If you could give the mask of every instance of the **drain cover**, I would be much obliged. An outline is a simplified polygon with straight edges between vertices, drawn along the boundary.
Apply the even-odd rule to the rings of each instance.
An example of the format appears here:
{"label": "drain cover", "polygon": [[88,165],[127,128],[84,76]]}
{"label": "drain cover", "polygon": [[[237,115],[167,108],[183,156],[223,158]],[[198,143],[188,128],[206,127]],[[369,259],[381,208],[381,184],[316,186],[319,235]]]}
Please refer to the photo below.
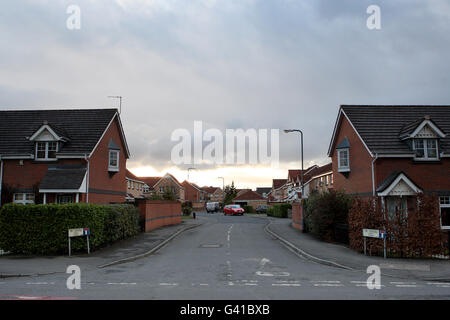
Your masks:
{"label": "drain cover", "polygon": [[203,244],[199,246],[202,248],[219,248],[223,245],[219,244]]}

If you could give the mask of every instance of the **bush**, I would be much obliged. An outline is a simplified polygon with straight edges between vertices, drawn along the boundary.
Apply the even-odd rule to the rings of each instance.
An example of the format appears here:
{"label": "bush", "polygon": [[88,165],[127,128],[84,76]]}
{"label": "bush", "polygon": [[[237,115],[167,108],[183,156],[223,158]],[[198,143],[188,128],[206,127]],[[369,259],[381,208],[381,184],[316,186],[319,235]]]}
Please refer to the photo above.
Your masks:
{"label": "bush", "polygon": [[245,213],[254,213],[254,210],[252,206],[248,205],[243,205],[242,208],[244,209]]}
{"label": "bush", "polygon": [[271,216],[281,218],[287,218],[288,216],[288,210],[291,209],[292,209],[292,205],[288,203],[284,203],[280,204],[275,204],[267,210],[266,214],[269,216]]}
{"label": "bush", "polygon": [[337,192],[332,190],[328,192],[314,193],[308,198],[305,207],[305,226],[306,231],[310,232],[321,240],[330,241],[336,241],[336,233],[343,228],[343,225],[348,225],[347,217],[351,204],[351,198],[350,198],[342,192]]}
{"label": "bush", "polygon": [[[90,246],[93,250],[110,243],[136,235],[139,231],[139,213],[133,205],[107,205],[85,204],[80,203],[60,205],[56,204],[42,205],[31,205],[9,204],[4,205],[0,211],[0,249],[18,254],[59,254],[68,252],[68,229],[90,227]],[[72,251],[86,250],[86,239],[82,237],[71,238]]]}
{"label": "bush", "polygon": [[182,212],[184,216],[190,216],[193,211],[192,206],[192,202],[188,201],[187,201],[183,203],[182,204]]}

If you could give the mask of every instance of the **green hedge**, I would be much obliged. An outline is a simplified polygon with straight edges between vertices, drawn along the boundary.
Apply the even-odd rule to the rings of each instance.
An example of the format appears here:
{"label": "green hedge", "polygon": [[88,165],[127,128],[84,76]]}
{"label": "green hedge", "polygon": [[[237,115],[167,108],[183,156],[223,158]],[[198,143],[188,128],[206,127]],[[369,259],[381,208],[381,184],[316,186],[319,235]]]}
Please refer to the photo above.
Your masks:
{"label": "green hedge", "polygon": [[267,216],[271,216],[281,218],[287,218],[288,216],[288,210],[291,209],[292,209],[292,205],[288,203],[284,203],[280,204],[275,204],[266,211]]}
{"label": "green hedge", "polygon": [[245,213],[253,213],[254,211],[253,207],[249,205],[243,205],[242,208],[244,209]]}
{"label": "green hedge", "polygon": [[[102,246],[136,235],[139,231],[139,214],[137,208],[131,205],[64,204],[34,205],[6,204],[0,210],[0,249],[18,254],[64,254],[68,252],[68,229],[90,227],[90,245],[93,250]],[[82,237],[72,238],[72,251],[86,251],[86,239]]]}

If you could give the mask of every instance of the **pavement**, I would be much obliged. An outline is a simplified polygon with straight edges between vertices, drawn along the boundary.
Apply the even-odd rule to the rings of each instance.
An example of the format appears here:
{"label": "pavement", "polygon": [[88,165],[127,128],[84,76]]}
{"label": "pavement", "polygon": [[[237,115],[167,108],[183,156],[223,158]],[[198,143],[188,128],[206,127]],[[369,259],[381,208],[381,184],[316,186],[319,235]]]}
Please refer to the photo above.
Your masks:
{"label": "pavement", "polygon": [[135,260],[146,256],[152,254],[181,233],[185,231],[198,226],[205,222],[204,218],[200,217],[196,219],[183,219],[181,224],[162,227],[145,233],[141,233],[135,237],[120,241],[104,248],[99,249],[89,254],[72,254],[72,256],[44,256],[22,255],[0,255],[0,278],[21,277],[40,276],[66,272],[66,268],[70,265],[78,265],[84,270],[92,270]]}
{"label": "pavement", "polygon": [[[315,238],[310,234],[304,233],[299,230],[292,227],[290,219],[284,219],[270,218],[270,223],[267,227],[268,230],[285,240],[299,250],[298,252],[306,258],[318,263],[329,265],[333,265],[351,270],[366,270],[369,265],[376,265],[380,267],[382,274],[400,278],[415,279],[427,281],[437,281],[450,282],[450,260],[432,259],[409,259],[387,258],[372,256],[365,256],[343,245],[324,242]],[[264,218],[264,216],[258,216],[258,218]]]}

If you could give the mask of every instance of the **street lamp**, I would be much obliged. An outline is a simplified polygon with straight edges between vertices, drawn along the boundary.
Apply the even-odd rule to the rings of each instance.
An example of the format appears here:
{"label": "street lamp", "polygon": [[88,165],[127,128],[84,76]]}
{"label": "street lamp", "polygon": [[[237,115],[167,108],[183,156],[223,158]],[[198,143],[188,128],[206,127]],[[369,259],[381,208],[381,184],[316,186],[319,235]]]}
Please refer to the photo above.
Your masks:
{"label": "street lamp", "polygon": [[303,134],[301,130],[297,129],[285,129],[284,132],[286,133],[299,132],[301,135],[301,182],[302,198],[304,194],[304,180],[303,173],[304,169],[303,164],[304,160],[303,162]]}
{"label": "street lamp", "polygon": [[224,191],[224,178],[222,177],[218,177],[218,179],[222,179],[223,183],[223,187],[222,191]]}
{"label": "street lamp", "polygon": [[188,168],[188,177],[187,181],[189,181],[189,174],[190,170],[197,170],[194,168]]}

